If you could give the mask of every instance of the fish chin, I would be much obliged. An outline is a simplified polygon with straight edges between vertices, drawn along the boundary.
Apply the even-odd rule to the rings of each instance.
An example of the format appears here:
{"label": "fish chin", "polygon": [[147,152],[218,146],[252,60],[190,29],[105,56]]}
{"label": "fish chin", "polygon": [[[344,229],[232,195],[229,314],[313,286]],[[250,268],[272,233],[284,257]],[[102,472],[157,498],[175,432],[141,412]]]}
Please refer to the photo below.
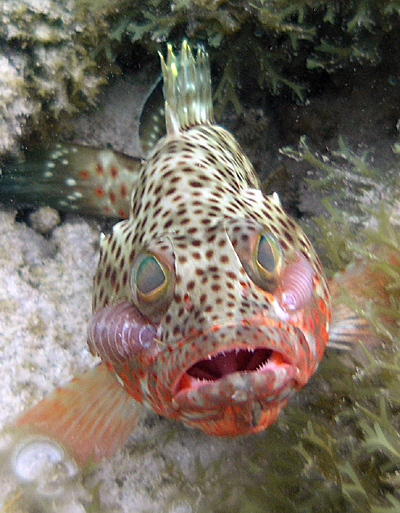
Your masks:
{"label": "fish chin", "polygon": [[[202,424],[205,418],[219,420],[219,435],[232,435],[256,431],[266,426],[260,426],[265,420],[266,412],[271,413],[269,423],[273,422],[281,408],[295,391],[305,384],[310,374],[308,346],[302,333],[294,326],[281,327],[261,325],[245,325],[239,324],[208,331],[198,338],[196,348],[219,346],[216,350],[193,360],[179,376],[173,388],[174,392],[173,403],[180,411],[185,422],[191,425]],[[221,428],[224,424],[223,420],[226,415],[231,416],[231,421],[226,423],[227,429],[225,434]],[[233,424],[242,424],[237,433],[232,430],[232,416],[236,419]],[[254,414],[259,410],[260,415]],[[198,426],[205,430],[204,426]]]}

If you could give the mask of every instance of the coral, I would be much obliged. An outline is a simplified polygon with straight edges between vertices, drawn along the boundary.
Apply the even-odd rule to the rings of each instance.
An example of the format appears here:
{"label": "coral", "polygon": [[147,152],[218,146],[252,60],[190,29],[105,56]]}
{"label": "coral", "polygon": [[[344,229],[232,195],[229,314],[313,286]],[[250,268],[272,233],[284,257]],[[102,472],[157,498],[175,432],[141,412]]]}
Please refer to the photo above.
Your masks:
{"label": "coral", "polygon": [[39,109],[38,104],[29,99],[28,89],[24,79],[24,74],[26,67],[26,63],[23,58],[13,51],[9,50],[8,55],[4,54],[0,56],[0,152],[3,152],[13,146],[16,137],[20,136],[24,128],[25,121],[28,116],[37,115]]}
{"label": "coral", "polygon": [[[147,0],[142,2],[82,0],[64,2],[25,0],[3,0],[0,33],[3,51],[1,66],[9,71],[0,84],[0,94],[5,97],[4,112],[0,114],[1,132],[0,151],[16,150],[16,142],[22,133],[37,127],[40,134],[46,125],[54,126],[54,120],[94,104],[101,85],[105,83],[109,75],[118,72],[120,63],[141,46],[153,56],[167,40],[177,43],[184,37],[205,42],[210,51],[215,68],[220,69],[216,97],[216,112],[220,115],[228,103],[232,103],[238,113],[253,88],[267,88],[274,94],[282,90],[291,90],[294,95],[303,100],[312,84],[322,76],[361,65],[376,66],[382,59],[386,48],[396,49],[400,9],[395,1],[362,0],[348,3],[314,0],[236,1],[216,0],[193,0],[189,1]],[[11,86],[13,92],[11,96],[6,93]]]}
{"label": "coral", "polygon": [[107,33],[109,29],[108,17],[119,7],[110,2],[96,7],[86,4],[76,6],[76,2],[69,1],[60,3],[52,0],[41,2],[33,0],[6,0],[1,2],[0,39],[2,45],[0,93],[2,107],[0,113],[0,152],[16,151],[18,138],[30,128],[40,125],[41,132],[48,119],[50,122],[64,114],[70,114],[94,102],[100,87],[105,81],[110,69],[109,63],[94,59],[93,48],[99,45],[103,34]]}

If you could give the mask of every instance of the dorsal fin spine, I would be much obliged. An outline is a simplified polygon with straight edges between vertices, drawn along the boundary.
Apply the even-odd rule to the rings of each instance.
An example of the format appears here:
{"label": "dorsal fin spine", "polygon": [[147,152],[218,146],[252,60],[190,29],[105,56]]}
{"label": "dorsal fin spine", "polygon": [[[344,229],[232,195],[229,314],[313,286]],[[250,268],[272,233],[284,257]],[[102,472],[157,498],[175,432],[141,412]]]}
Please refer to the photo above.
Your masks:
{"label": "dorsal fin spine", "polygon": [[186,129],[191,126],[214,123],[211,87],[211,80],[208,54],[202,46],[198,50],[195,58],[188,42],[184,39],[179,56],[174,54],[172,45],[168,44],[167,51],[167,60],[160,54],[164,83],[165,112],[167,133],[176,133]]}

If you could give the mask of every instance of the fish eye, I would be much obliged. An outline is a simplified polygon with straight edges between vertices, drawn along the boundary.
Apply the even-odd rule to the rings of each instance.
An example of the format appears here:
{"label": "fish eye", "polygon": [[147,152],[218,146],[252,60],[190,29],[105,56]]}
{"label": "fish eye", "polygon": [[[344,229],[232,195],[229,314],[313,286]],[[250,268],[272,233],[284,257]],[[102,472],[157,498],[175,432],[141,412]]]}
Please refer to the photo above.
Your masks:
{"label": "fish eye", "polygon": [[144,254],[138,261],[136,266],[135,266],[132,279],[133,279],[138,291],[145,300],[150,300],[155,296],[162,292],[163,286],[166,284],[167,280],[166,272],[161,263],[157,260],[155,256]]}
{"label": "fish eye", "polygon": [[260,229],[254,229],[254,227],[248,224],[243,224],[239,230],[232,229],[232,242],[236,252],[244,268],[248,275],[255,284],[264,290],[270,293],[274,293],[278,285],[279,280],[279,276],[281,272],[284,258],[282,249],[278,241],[270,232]]}
{"label": "fish eye", "polygon": [[258,234],[258,239],[256,242],[254,250],[254,266],[257,271],[257,273],[263,282],[272,284],[277,281],[277,278],[281,270],[283,258],[282,250],[277,240],[272,234],[266,233]]}
{"label": "fish eye", "polygon": [[158,322],[167,309],[171,301],[175,283],[173,267],[165,256],[156,254],[151,252],[144,251],[134,262],[131,272],[130,283],[133,301],[140,312],[151,321]]}

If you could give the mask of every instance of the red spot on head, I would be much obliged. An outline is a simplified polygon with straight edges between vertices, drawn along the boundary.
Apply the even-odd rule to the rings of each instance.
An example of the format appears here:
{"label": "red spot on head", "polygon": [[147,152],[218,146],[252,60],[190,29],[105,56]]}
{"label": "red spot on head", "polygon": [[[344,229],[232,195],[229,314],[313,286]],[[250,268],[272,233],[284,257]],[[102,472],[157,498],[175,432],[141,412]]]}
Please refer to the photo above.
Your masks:
{"label": "red spot on head", "polygon": [[131,373],[131,378],[129,381],[129,383],[125,382],[125,387],[129,394],[135,399],[139,402],[142,402],[143,396],[143,394],[137,382],[139,379],[135,373]]}
{"label": "red spot on head", "polygon": [[121,209],[118,210],[118,214],[122,219],[126,219],[127,218],[127,214],[125,210]]}
{"label": "red spot on head", "polygon": [[111,166],[110,169],[110,173],[113,178],[116,178],[118,174],[117,168],[115,166]]}
{"label": "red spot on head", "polygon": [[326,343],[328,339],[328,332],[327,332],[325,324],[322,324],[320,330],[321,336],[324,343]]}
{"label": "red spot on head", "polygon": [[110,209],[107,205],[103,207],[104,212],[108,214],[110,213]]}
{"label": "red spot on head", "polygon": [[112,204],[113,202],[113,205],[116,201],[116,197],[115,193],[111,190],[109,193],[109,197]]}
{"label": "red spot on head", "polygon": [[81,170],[79,173],[80,178],[83,179],[87,179],[91,176],[90,175],[89,171],[85,170]]}
{"label": "red spot on head", "polygon": [[111,283],[111,286],[115,289],[117,282],[117,273],[115,269],[113,269],[111,275],[110,279]]}
{"label": "red spot on head", "polygon": [[99,186],[97,186],[94,190],[95,195],[98,197],[102,197],[106,194],[105,193],[103,188]]}
{"label": "red spot on head", "polygon": [[104,174],[103,173],[103,167],[99,164],[97,164],[95,169],[97,174],[100,175]]}
{"label": "red spot on head", "polygon": [[121,184],[120,189],[120,193],[123,198],[126,197],[127,193],[127,189],[125,184]]}

